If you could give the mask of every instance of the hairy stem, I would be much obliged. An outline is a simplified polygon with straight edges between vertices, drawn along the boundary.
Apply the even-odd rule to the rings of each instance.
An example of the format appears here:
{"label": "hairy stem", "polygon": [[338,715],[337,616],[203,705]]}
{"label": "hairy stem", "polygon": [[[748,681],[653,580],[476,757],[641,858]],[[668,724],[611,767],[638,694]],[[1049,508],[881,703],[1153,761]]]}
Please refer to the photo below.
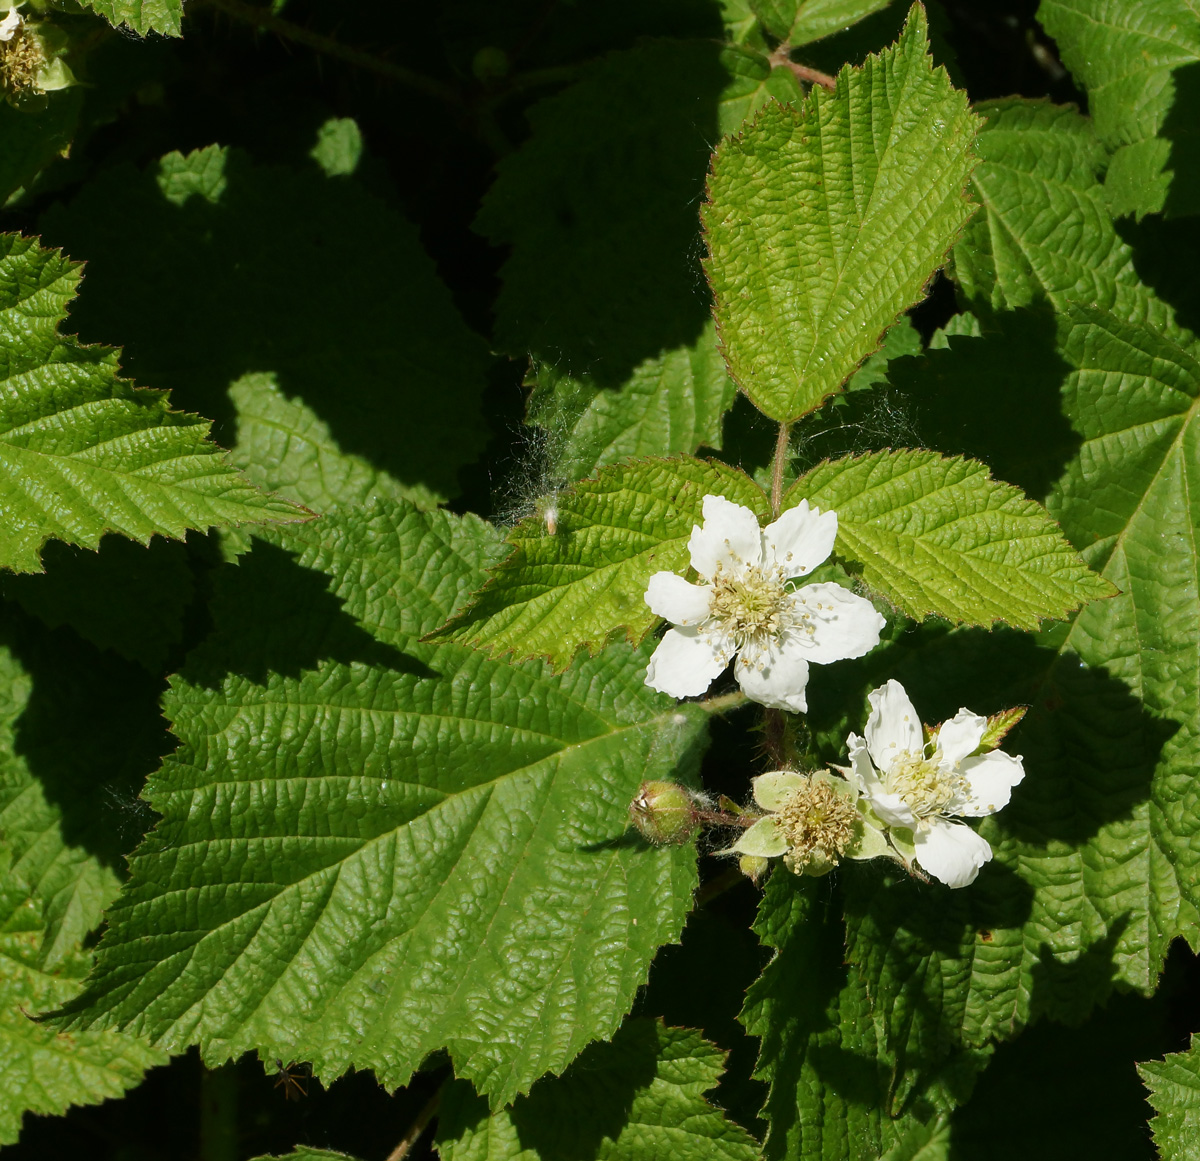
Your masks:
{"label": "hairy stem", "polygon": [[788,769],[790,762],[790,751],[787,722],[783,710],[769,708],[764,711],[764,745],[774,769]]}
{"label": "hairy stem", "polygon": [[788,67],[800,82],[818,85],[832,92],[836,86],[836,80],[833,76],[791,60],[790,55],[791,47],[785,43],[780,45],[769,55],[769,60],[772,67]]}
{"label": "hairy stem", "polygon": [[421,1110],[403,1138],[387,1157],[386,1161],[402,1161],[417,1142],[438,1111],[444,1083],[433,1094]]}
{"label": "hairy stem", "polygon": [[783,488],[783,478],[789,450],[790,424],[781,422],[779,429],[775,451],[772,463],[771,501],[773,516],[777,518],[780,512]]}
{"label": "hairy stem", "polygon": [[749,699],[746,694],[738,690],[727,694],[703,700],[696,703],[700,708],[711,714],[719,715],[737,708],[747,703]]}

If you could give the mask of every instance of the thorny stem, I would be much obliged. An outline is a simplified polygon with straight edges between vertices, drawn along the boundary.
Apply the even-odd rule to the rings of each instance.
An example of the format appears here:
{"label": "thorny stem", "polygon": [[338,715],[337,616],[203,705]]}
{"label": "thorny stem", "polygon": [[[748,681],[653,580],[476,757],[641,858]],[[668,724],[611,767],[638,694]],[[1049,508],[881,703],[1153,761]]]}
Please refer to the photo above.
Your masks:
{"label": "thorny stem", "polygon": [[791,48],[788,44],[782,43],[769,55],[769,61],[772,67],[788,67],[800,82],[811,84],[815,84],[831,91],[836,88],[836,80],[833,76],[791,60],[790,55]]}
{"label": "thorny stem", "polygon": [[771,502],[773,515],[776,519],[780,514],[782,499],[784,470],[786,465],[789,447],[790,423],[780,423],[779,431],[772,466]]}
{"label": "thorny stem", "polygon": [[388,1156],[386,1161],[402,1161],[422,1135],[437,1112],[444,1087],[444,1083],[434,1093],[429,1100],[421,1110],[403,1138]]}
{"label": "thorny stem", "polygon": [[740,815],[719,811],[694,810],[693,814],[694,818],[708,825],[712,825],[747,828],[759,820],[759,816],[747,814]]}

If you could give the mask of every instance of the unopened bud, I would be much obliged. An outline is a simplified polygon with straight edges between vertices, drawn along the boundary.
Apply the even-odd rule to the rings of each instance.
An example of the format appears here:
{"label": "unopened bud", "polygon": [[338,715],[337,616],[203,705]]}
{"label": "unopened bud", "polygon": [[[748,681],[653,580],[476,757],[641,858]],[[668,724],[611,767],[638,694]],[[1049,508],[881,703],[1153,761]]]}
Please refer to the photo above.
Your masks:
{"label": "unopened bud", "polygon": [[699,823],[691,795],[682,787],[667,781],[648,781],[643,783],[629,807],[631,822],[644,838],[657,845],[684,843],[695,831]]}
{"label": "unopened bud", "polygon": [[762,856],[748,855],[741,855],[738,864],[740,872],[757,884],[770,867],[770,860]]}

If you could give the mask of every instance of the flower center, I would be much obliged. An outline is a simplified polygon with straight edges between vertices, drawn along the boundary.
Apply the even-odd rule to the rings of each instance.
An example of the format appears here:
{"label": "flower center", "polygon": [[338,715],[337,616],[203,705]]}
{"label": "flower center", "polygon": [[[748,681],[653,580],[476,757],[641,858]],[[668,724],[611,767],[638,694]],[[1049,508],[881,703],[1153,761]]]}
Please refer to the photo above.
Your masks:
{"label": "flower center", "polygon": [[37,82],[39,73],[46,63],[46,58],[38,39],[22,24],[8,42],[0,42],[0,91],[14,96],[31,92],[40,92]]}
{"label": "flower center", "polygon": [[921,752],[904,751],[893,763],[887,778],[888,789],[900,796],[918,818],[942,814],[965,788],[965,779],[955,771],[947,768],[941,761],[938,752],[928,758]]}
{"label": "flower center", "polygon": [[798,789],[784,801],[776,816],[777,823],[789,845],[791,859],[798,864],[806,863],[816,856],[828,863],[836,863],[853,837],[858,814],[854,804],[831,787],[828,782],[806,779],[806,785]]}
{"label": "flower center", "polygon": [[744,661],[748,652],[752,657],[780,635],[791,624],[791,596],[785,587],[782,570],[775,568],[768,572],[757,566],[750,566],[733,575],[719,570],[714,580],[709,615],[716,621],[723,633],[733,640]]}

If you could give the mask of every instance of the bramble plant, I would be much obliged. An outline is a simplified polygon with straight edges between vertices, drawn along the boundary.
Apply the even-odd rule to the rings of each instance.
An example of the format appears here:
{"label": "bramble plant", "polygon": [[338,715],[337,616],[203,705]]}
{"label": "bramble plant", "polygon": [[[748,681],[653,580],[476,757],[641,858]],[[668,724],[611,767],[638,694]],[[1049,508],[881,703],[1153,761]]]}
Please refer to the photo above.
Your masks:
{"label": "bramble plant", "polygon": [[974,1161],[1000,1157],[1200,1157],[1200,627],[1196,117],[1200,110],[1200,17],[1184,0],[945,0],[525,0],[361,5],[333,15],[302,0],[0,0],[0,942],[0,1141],[5,1157],[523,1161]]}

